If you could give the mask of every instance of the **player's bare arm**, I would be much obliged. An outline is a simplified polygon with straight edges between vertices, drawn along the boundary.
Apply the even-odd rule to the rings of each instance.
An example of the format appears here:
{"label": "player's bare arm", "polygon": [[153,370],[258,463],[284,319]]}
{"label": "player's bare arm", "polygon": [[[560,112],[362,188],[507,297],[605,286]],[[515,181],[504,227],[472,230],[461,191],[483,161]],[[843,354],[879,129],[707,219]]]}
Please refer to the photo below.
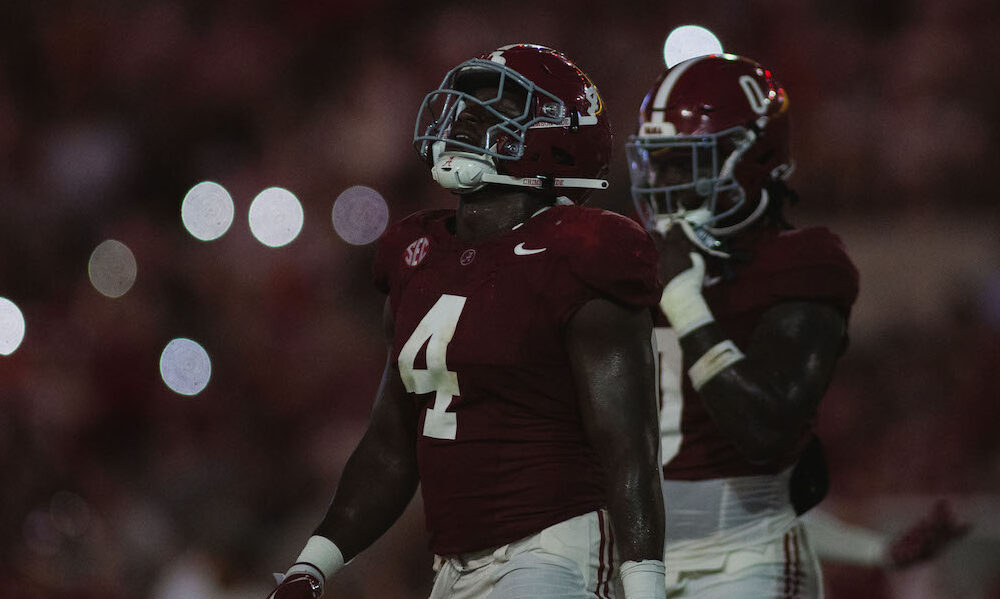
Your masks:
{"label": "player's bare arm", "polygon": [[567,343],[579,396],[581,414],[587,435],[601,459],[607,476],[608,506],[622,559],[627,561],[656,560],[662,559],[664,515],[660,488],[659,443],[654,366],[651,344],[652,322],[648,311],[629,309],[604,299],[595,299],[584,305],[569,323]]}
{"label": "player's bare arm", "polygon": [[[796,440],[803,426],[813,415],[826,389],[836,361],[844,342],[845,319],[833,306],[815,302],[786,302],[769,309],[755,329],[752,343],[744,350],[746,357],[721,371],[701,388],[701,396],[716,423],[751,461],[762,462],[778,456]],[[711,323],[692,332],[679,341],[685,356],[685,368],[691,368],[695,359],[727,339],[717,324]]]}
{"label": "player's bare arm", "polygon": [[[314,533],[334,540],[342,552],[345,560],[349,560],[366,548],[384,533],[400,516],[414,495],[418,481],[415,446],[417,416],[413,402],[407,395],[395,363],[389,360],[386,365],[374,405],[368,429],[346,464],[336,492],[326,515]],[[388,299],[383,313],[387,339],[391,343],[393,324]]]}
{"label": "player's bare arm", "polygon": [[[788,301],[777,304],[765,312],[755,327],[749,347],[736,348],[709,314],[706,322],[692,321],[686,330],[679,331],[685,366],[715,422],[750,461],[766,462],[779,456],[796,440],[824,394],[846,338],[846,318],[831,304],[809,301]],[[690,255],[694,248],[672,229],[661,245],[661,277],[671,282],[691,275],[691,283],[699,288],[702,275],[694,276],[696,268]]]}

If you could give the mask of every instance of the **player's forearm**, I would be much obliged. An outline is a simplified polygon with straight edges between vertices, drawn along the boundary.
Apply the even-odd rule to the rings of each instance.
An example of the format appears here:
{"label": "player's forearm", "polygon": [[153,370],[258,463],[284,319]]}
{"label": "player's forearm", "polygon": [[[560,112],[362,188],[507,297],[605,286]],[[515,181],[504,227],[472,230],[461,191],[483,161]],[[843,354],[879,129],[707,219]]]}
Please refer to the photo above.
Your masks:
{"label": "player's forearm", "polygon": [[347,462],[337,490],[325,517],[314,533],[334,541],[343,553],[345,560],[349,560],[369,546],[383,534],[402,514],[416,491],[418,480],[417,469],[414,452],[407,452],[398,447],[386,446],[371,438],[369,432]]}
{"label": "player's forearm", "polygon": [[[706,407],[718,426],[751,461],[766,461],[778,457],[794,442],[810,414],[804,407],[813,404],[800,398],[801,390],[793,388],[783,388],[768,378],[777,378],[780,373],[766,373],[755,367],[753,360],[741,358],[716,371],[710,378],[701,382],[698,390]],[[711,323],[700,327],[681,338],[680,343],[685,360],[685,368],[690,372],[701,357],[707,355],[722,344],[731,343],[717,324]]]}
{"label": "player's forearm", "polygon": [[578,311],[571,322],[567,335],[567,344],[577,388],[581,421],[588,441],[601,461],[608,490],[606,500],[622,560],[662,560],[663,542],[663,510],[660,486],[659,435],[654,363],[651,344],[652,322],[647,310],[627,309],[608,300],[592,300]]}
{"label": "player's forearm", "polygon": [[[721,430],[753,461],[765,461],[778,456],[794,442],[809,416],[803,407],[811,403],[799,400],[795,389],[784,389],[769,378],[778,377],[780,373],[766,373],[755,367],[752,360],[740,359],[721,369],[700,386],[699,392],[706,407]],[[689,372],[699,357],[729,340],[719,326],[713,323],[698,328],[680,340],[686,368]]]}
{"label": "player's forearm", "polygon": [[620,573],[625,599],[653,599],[663,597],[665,592],[663,553],[664,549],[664,510],[662,499],[657,443],[649,441],[655,432],[651,426],[645,435],[628,438],[623,443],[619,452],[610,454],[605,463],[607,475],[609,515],[618,545],[618,553],[622,561]]}
{"label": "player's forearm", "polygon": [[621,382],[619,388],[633,393],[614,402],[616,409],[594,414],[584,412],[586,427],[590,441],[600,458],[605,477],[606,501],[620,556],[623,561],[662,560],[664,537],[664,510],[661,487],[661,470],[659,456],[659,434],[654,401],[637,401],[653,391],[628,383],[645,380],[637,375]]}
{"label": "player's forearm", "polygon": [[800,406],[816,404],[801,400],[799,389],[778,385],[776,379],[781,373],[762,371],[746,359],[745,348],[740,348],[722,331],[701,292],[706,263],[699,253],[690,253],[691,267],[673,277],[665,287],[660,300],[660,307],[678,336],[684,359],[685,367],[693,387],[697,390],[717,425],[750,461],[767,461],[780,455],[795,438],[808,415]]}
{"label": "player's forearm", "polygon": [[702,293],[705,271],[704,257],[692,251],[689,255],[691,266],[672,277],[663,290],[659,306],[679,338],[688,377],[718,426],[747,459],[754,462],[766,462],[782,456],[795,443],[827,387],[837,359],[844,347],[846,319],[836,306],[810,301],[784,301],[771,306],[756,320],[750,347],[739,347],[720,328]]}
{"label": "player's forearm", "polygon": [[868,567],[882,567],[890,565],[888,554],[889,541],[886,536],[878,532],[849,524],[822,510],[814,509],[802,517],[810,545],[821,560]]}
{"label": "player's forearm", "polygon": [[641,464],[627,459],[625,464],[609,464],[607,483],[609,489],[608,508],[621,559],[625,561],[663,560],[663,543],[664,513],[660,480],[660,469],[655,460],[642,460]]}

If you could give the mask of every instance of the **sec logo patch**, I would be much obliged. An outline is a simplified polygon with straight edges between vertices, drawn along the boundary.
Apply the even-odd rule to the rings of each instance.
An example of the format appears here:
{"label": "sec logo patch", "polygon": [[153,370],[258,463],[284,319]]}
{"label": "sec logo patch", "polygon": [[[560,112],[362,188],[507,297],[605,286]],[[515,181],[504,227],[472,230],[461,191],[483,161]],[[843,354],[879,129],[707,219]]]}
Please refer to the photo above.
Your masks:
{"label": "sec logo patch", "polygon": [[429,247],[429,239],[425,236],[417,239],[408,246],[404,253],[404,261],[409,267],[414,267],[420,264],[427,255]]}

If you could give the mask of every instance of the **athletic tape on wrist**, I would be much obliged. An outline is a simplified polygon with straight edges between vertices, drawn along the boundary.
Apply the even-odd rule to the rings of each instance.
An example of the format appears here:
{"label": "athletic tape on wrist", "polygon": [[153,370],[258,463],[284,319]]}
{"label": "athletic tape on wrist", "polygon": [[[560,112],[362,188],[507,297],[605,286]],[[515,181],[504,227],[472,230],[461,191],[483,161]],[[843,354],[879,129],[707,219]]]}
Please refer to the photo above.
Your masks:
{"label": "athletic tape on wrist", "polygon": [[625,561],[620,568],[620,575],[624,592],[624,599],[661,599],[666,595],[665,582],[665,566],[662,560],[643,560],[641,561]]}
{"label": "athletic tape on wrist", "polygon": [[704,260],[700,254],[693,252],[689,254],[692,261],[692,267],[676,275],[664,288],[660,301],[660,307],[678,336],[682,337],[688,333],[715,320],[705,301],[701,292],[705,270]]}
{"label": "athletic tape on wrist", "polygon": [[320,573],[320,580],[322,584],[345,564],[341,550],[330,540],[323,536],[315,535],[310,537],[295,563],[289,570],[286,575],[295,572],[301,572],[313,573],[301,566],[311,567]]}
{"label": "athletic tape on wrist", "polygon": [[724,369],[746,357],[733,342],[727,339],[715,345],[703,354],[690,368],[688,372],[692,385],[696,391],[700,391],[705,384]]}

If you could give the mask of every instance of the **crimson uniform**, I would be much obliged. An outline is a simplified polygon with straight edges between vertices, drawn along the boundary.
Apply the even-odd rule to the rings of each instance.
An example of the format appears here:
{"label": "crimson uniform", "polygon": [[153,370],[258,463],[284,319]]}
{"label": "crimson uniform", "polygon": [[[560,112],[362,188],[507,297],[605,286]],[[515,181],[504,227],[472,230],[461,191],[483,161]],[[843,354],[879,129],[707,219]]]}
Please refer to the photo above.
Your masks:
{"label": "crimson uniform", "polygon": [[[729,584],[758,596],[806,597],[821,596],[817,565],[795,516],[788,493],[790,470],[809,437],[811,427],[802,429],[799,443],[778,460],[760,465],[749,463],[719,429],[683,371],[676,337],[659,312],[656,333],[660,352],[661,382],[661,443],[663,463],[669,597],[723,597],[736,592]],[[814,301],[832,304],[847,317],[858,292],[858,274],[838,238],[824,227],[781,231],[772,226],[733,241],[734,253],[747,252],[751,257],[749,264],[736,263],[734,276],[727,280],[708,278],[703,294],[719,326],[738,347],[748,348],[755,325],[766,310],[783,301]],[[685,581],[690,572],[702,573]]]}
{"label": "crimson uniform", "polygon": [[[740,361],[751,347],[754,330],[769,309],[784,302],[813,302],[834,306],[846,318],[857,293],[857,273],[836,236],[822,228],[788,230],[782,208],[797,198],[785,182],[794,165],[791,154],[788,93],[771,70],[746,57],[720,53],[692,57],[661,72],[639,107],[639,128],[626,144],[633,198],[638,213],[648,229],[668,234],[675,226],[698,256],[689,269],[671,277],[661,304],[664,313],[683,335],[711,321],[717,326],[684,346],[703,353],[689,356],[692,372],[684,372],[677,336],[660,314],[656,336],[661,356],[661,434],[666,532],[667,597],[672,599],[797,598],[822,596],[820,572],[789,497],[792,467],[808,443],[812,421],[775,423],[777,430],[800,425],[798,444],[765,464],[749,463],[719,429],[690,380],[699,386]],[[806,347],[808,331],[818,329],[816,364],[828,373],[834,359],[828,350],[838,332],[811,321],[792,331],[784,321],[781,332]],[[756,394],[732,376],[730,392]],[[702,255],[717,268],[704,279]],[[800,371],[812,386],[822,384],[813,373]]]}
{"label": "crimson uniform", "polygon": [[401,376],[420,412],[417,456],[431,549],[438,555],[459,554],[505,544],[531,535],[551,525],[601,508],[606,501],[599,461],[585,438],[564,340],[565,326],[577,309],[593,298],[607,298],[629,306],[648,307],[657,303],[656,251],[647,233],[630,220],[609,212],[577,206],[558,206],[544,210],[510,231],[474,246],[460,241],[451,231],[455,210],[421,211],[390,229],[381,240],[375,263],[375,284],[388,294],[395,323],[392,359],[398,361]]}
{"label": "crimson uniform", "polygon": [[[328,578],[345,564],[339,541],[352,550],[364,550],[375,525],[388,525],[403,506],[372,500],[384,490],[400,499],[419,475],[437,575],[430,599],[609,598],[615,572],[606,497],[627,500],[635,513],[613,515],[631,536],[628,554],[652,558],[661,532],[649,446],[629,443],[611,456],[596,455],[583,425],[604,440],[618,420],[598,422],[581,416],[579,403],[602,414],[610,401],[629,399],[620,412],[631,422],[651,406],[632,402],[625,390],[645,391],[650,380],[624,379],[650,370],[649,352],[640,345],[650,328],[643,311],[657,303],[656,250],[647,232],[620,215],[577,206],[595,189],[606,189],[612,136],[602,97],[589,77],[560,52],[534,44],[509,44],[460,63],[421,101],[412,145],[440,186],[459,195],[459,211],[423,211],[406,219],[383,235],[374,266],[375,284],[389,294],[387,319],[394,326],[389,359],[396,362],[400,379],[383,388],[366,439],[354,452],[330,509],[270,599],[318,599]],[[626,566],[620,577],[632,597],[660,594],[662,562],[644,558]],[[455,234],[458,224],[512,226],[514,215],[549,202],[559,206],[544,208],[508,231],[490,229],[480,243],[464,243]],[[593,310],[635,327],[631,334],[602,348],[595,339]],[[571,322],[578,309],[597,297],[633,308],[640,321],[603,305],[587,311],[586,322]],[[414,448],[396,441],[411,397],[417,413]],[[364,466],[394,460],[404,466],[369,485]],[[639,361],[606,365],[601,361],[621,350]],[[625,386],[606,389],[598,378],[604,372]],[[643,438],[648,439],[655,421],[643,420]],[[575,379],[587,381],[580,396],[575,389]],[[605,480],[628,481],[605,489]],[[597,372],[575,372],[574,368],[598,368]],[[616,470],[601,472],[606,461]],[[471,214],[479,208],[496,212]]]}
{"label": "crimson uniform", "polygon": [[[745,348],[749,346],[754,327],[766,310],[783,301],[815,301],[831,303],[847,318],[858,291],[858,273],[837,236],[824,228],[811,228],[781,231],[771,228],[739,240],[737,248],[753,255],[750,263],[737,266],[735,276],[730,280],[708,281],[703,293],[716,321],[738,347]],[[661,367],[670,380],[661,381],[662,425],[664,448],[664,475],[666,479],[695,480],[778,473],[794,463],[799,454],[792,450],[781,459],[764,465],[754,465],[746,461],[735,447],[719,430],[688,378],[669,376],[680,371],[679,356],[664,356],[676,362]],[[661,328],[668,326],[661,312],[656,310],[657,328],[661,337],[670,333]],[[801,433],[799,449],[809,437],[810,431],[805,429]],[[676,386],[682,382],[679,396]],[[666,453],[676,446],[672,456]]]}

